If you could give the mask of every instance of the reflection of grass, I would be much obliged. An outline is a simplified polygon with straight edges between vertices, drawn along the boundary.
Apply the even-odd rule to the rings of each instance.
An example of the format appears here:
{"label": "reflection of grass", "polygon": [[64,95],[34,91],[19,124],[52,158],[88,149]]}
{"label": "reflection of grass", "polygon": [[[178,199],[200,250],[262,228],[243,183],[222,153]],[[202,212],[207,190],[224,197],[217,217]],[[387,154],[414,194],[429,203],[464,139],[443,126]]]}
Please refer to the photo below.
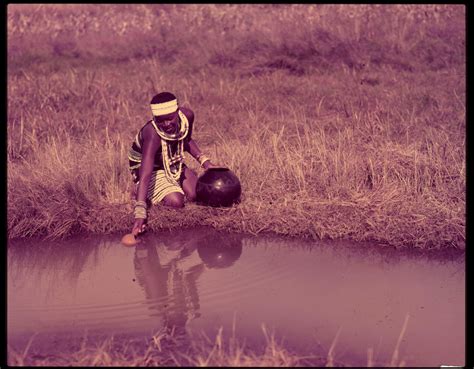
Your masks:
{"label": "reflection of grass", "polygon": [[[463,6],[243,5],[70,5],[11,5],[8,9],[9,44],[8,105],[8,228],[10,237],[45,235],[59,237],[82,231],[103,233],[129,230],[132,223],[126,155],[133,136],[149,117],[148,100],[159,90],[172,90],[196,112],[195,140],[216,162],[231,167],[241,179],[244,193],[242,204],[227,211],[190,206],[183,212],[152,209],[150,228],[205,225],[253,233],[269,231],[302,237],[374,240],[400,246],[427,248],[465,248],[465,118],[464,11]],[[193,160],[187,160],[190,167],[197,168]]]}
{"label": "reflection of grass", "polygon": [[[273,333],[269,333],[263,324],[262,329],[265,339],[265,345],[260,349],[252,349],[243,342],[235,337],[235,326],[231,336],[226,339],[221,326],[213,340],[203,333],[186,346],[180,345],[180,339],[174,335],[174,331],[159,331],[149,339],[118,339],[113,336],[93,341],[84,338],[79,348],[75,351],[56,353],[36,352],[31,349],[33,336],[23,350],[8,346],[8,364],[12,366],[154,366],[245,367],[285,367],[308,366],[318,367],[349,366],[353,364],[335,359],[335,350],[340,330],[336,335],[326,355],[301,356],[287,350],[282,343],[278,342]],[[400,367],[405,366],[406,362],[398,358],[398,349],[408,321],[407,317],[390,362],[375,362],[373,358],[373,349],[369,348],[367,352],[367,367],[381,366]]]}

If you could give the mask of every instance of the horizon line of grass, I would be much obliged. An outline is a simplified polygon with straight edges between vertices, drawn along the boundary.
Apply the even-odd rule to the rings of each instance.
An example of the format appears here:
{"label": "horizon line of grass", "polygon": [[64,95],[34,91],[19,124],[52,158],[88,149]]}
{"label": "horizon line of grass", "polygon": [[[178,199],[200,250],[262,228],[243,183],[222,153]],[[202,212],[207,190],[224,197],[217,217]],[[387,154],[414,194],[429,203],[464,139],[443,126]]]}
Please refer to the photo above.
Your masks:
{"label": "horizon line of grass", "polygon": [[208,64],[230,68],[242,68],[253,62],[264,68],[283,64],[298,74],[315,63],[321,69],[333,70],[333,66],[340,63],[350,68],[361,69],[371,64],[391,66],[399,70],[440,70],[465,63],[465,7],[461,5],[436,4],[398,4],[388,5],[366,4],[273,4],[163,4],[113,5],[71,4],[67,5],[49,4],[11,4],[8,8],[8,52],[9,64],[25,67],[40,60],[51,56],[89,63],[98,60],[105,62],[124,61],[134,58],[156,57],[162,62],[174,62],[179,59],[192,60],[196,71]]}

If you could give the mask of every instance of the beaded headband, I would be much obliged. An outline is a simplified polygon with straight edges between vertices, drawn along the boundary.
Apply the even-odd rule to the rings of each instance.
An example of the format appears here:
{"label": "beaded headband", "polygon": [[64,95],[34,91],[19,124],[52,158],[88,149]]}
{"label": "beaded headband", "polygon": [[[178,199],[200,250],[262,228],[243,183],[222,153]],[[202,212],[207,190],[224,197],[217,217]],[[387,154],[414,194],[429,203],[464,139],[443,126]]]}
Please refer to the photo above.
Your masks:
{"label": "beaded headband", "polygon": [[155,116],[159,116],[169,114],[174,112],[178,109],[178,105],[177,99],[161,103],[151,104],[150,107],[151,105],[152,114]]}

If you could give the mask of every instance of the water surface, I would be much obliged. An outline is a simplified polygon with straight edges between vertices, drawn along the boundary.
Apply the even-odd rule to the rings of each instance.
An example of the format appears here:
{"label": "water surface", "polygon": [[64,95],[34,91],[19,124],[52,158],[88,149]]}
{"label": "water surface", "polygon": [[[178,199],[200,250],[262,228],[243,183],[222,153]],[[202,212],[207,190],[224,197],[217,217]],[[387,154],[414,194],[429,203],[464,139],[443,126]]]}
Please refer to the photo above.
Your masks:
{"label": "water surface", "polygon": [[450,254],[430,256],[347,242],[313,242],[265,236],[255,237],[216,232],[205,227],[178,232],[149,233],[136,247],[126,247],[120,244],[121,235],[100,237],[81,237],[55,242],[10,241],[8,249],[8,339],[10,344],[19,344],[36,332],[44,350],[53,350],[63,338],[95,333],[128,334],[133,336],[150,335],[165,327],[171,327],[187,336],[203,332],[212,338],[221,326],[229,335],[235,326],[235,335],[252,347],[266,343],[261,324],[288,348],[302,355],[325,355],[337,335],[334,355],[338,361],[361,366],[367,365],[367,349],[373,349],[375,362],[389,362],[406,318],[408,322],[399,350],[399,356],[410,366],[464,365],[465,317],[465,275],[463,254]]}

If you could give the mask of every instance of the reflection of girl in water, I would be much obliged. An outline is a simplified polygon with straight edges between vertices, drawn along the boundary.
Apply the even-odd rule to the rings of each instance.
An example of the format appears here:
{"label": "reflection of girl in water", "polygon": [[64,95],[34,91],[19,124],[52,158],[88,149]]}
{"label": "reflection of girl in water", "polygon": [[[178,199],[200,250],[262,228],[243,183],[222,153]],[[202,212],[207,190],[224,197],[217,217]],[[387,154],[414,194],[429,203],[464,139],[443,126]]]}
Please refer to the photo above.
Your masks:
{"label": "reflection of girl in water", "polygon": [[143,288],[149,304],[149,308],[155,310],[152,316],[162,317],[165,328],[184,332],[186,323],[191,320],[200,316],[200,310],[197,280],[206,268],[223,268],[231,266],[240,256],[242,252],[242,245],[240,236],[225,236],[206,232],[198,233],[194,233],[191,238],[185,238],[181,235],[170,238],[164,243],[157,244],[150,234],[142,237],[142,241],[136,246],[134,259],[135,271],[138,282]]}
{"label": "reflection of girl in water", "polygon": [[187,321],[195,316],[199,308],[199,301],[196,286],[196,281],[203,269],[202,263],[195,265],[187,271],[178,268],[177,262],[190,251],[183,250],[166,263],[161,263],[157,250],[163,247],[155,245],[150,242],[142,242],[137,245],[134,260],[137,279],[139,283],[144,289],[146,297],[149,302],[149,308],[156,311],[150,315],[162,317],[164,325],[168,328],[176,327],[178,330],[184,328]]}

